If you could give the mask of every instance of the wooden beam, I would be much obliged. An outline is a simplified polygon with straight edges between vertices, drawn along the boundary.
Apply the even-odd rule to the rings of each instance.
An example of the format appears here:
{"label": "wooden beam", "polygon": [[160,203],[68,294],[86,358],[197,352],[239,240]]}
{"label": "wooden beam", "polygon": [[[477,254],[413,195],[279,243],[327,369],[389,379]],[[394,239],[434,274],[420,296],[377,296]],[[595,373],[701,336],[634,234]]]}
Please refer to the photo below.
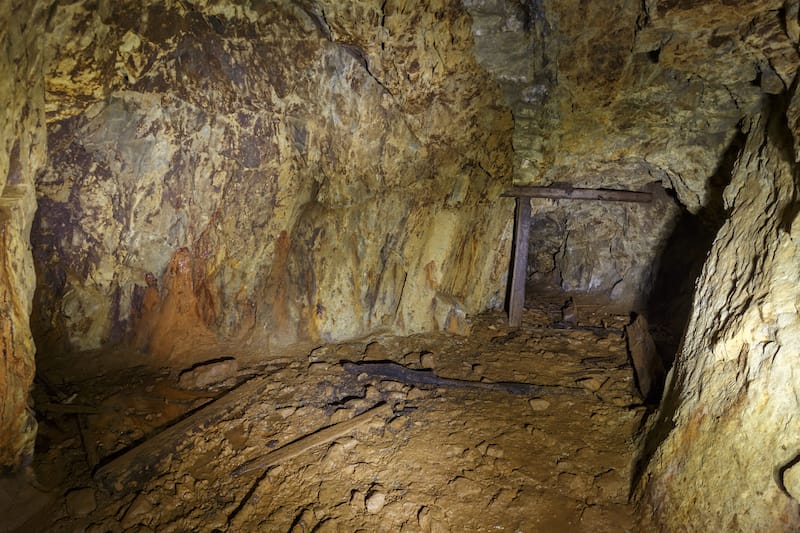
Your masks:
{"label": "wooden beam", "polygon": [[219,422],[236,409],[242,409],[259,398],[270,381],[270,375],[253,378],[173,425],[156,434],[102,466],[94,473],[94,479],[109,492],[123,494],[138,489],[141,484],[159,474],[162,462],[169,456],[178,457],[182,453],[181,449],[193,439],[207,431],[210,426]]}
{"label": "wooden beam", "polygon": [[249,460],[234,470],[231,474],[235,477],[254,470],[260,471],[297,456],[306,451],[322,444],[330,442],[349,433],[353,430],[369,423],[377,416],[384,418],[394,414],[391,405],[383,403],[372,408],[348,420],[324,428],[295,440],[260,457]]}
{"label": "wooden beam", "polygon": [[622,190],[561,187],[553,186],[549,187],[535,186],[517,186],[507,190],[501,195],[506,197],[529,198],[534,197],[538,198],[584,200],[626,202],[645,203],[652,202],[652,192]]}
{"label": "wooden beam", "polygon": [[529,197],[517,196],[516,201],[516,209],[513,268],[512,272],[508,314],[510,327],[520,327],[522,315],[524,307],[526,274],[530,226],[530,214],[531,210]]}

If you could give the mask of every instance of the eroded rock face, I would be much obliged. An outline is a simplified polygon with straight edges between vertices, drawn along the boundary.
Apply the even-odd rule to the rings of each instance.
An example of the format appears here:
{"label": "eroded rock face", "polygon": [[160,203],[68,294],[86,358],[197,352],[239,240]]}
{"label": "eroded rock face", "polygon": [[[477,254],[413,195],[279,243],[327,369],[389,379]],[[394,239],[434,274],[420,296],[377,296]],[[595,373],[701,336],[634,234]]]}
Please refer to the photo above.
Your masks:
{"label": "eroded rock face", "polygon": [[665,251],[665,245],[681,211],[674,201],[658,189],[651,204],[640,204],[575,202],[565,207],[567,201],[533,200],[535,214],[532,218],[528,266],[528,281],[531,293],[546,296],[557,294],[576,296],[579,300],[612,304],[623,311],[646,309],[651,288],[659,271],[659,264]]}
{"label": "eroded rock face", "polygon": [[17,465],[33,453],[36,424],[28,405],[29,392],[34,376],[34,345],[29,325],[34,286],[34,269],[29,243],[30,228],[36,207],[33,184],[35,171],[45,164],[44,95],[42,68],[43,61],[41,36],[44,26],[44,14],[37,2],[3,0],[0,4],[0,73],[0,94],[6,110],[0,115],[0,467]]}
{"label": "eroded rock face", "polygon": [[[791,133],[786,123],[785,97],[775,97],[765,112],[748,123],[748,141],[723,199],[732,216],[720,230],[700,279],[689,328],[669,383],[670,389],[662,405],[660,423],[650,435],[650,452],[658,444],[644,478],[646,500],[662,530],[700,529],[738,531],[794,531],[800,528],[800,511],[793,470],[800,455],[800,424],[797,417],[800,382],[797,371],[800,324],[797,305],[800,300],[800,218],[798,212],[797,152],[791,146],[799,131],[793,121]],[[797,117],[797,101],[793,98],[787,116]]]}
{"label": "eroded rock face", "polygon": [[402,333],[434,329],[465,330],[464,314],[503,304],[512,202],[496,200],[511,170],[511,117],[496,86],[473,59],[469,19],[458,2],[273,2],[249,6],[210,2],[107,2],[58,5],[50,35],[48,81],[51,164],[37,182],[41,208],[33,238],[40,278],[34,327],[50,351],[87,350],[134,341],[139,347],[169,359],[220,341],[252,342],[263,349],[303,340],[331,340],[359,336],[383,327]]}
{"label": "eroded rock face", "polygon": [[467,0],[465,4],[473,15],[477,54],[482,65],[497,76],[508,97],[514,116],[515,181],[521,184],[562,182],[592,186],[634,186],[658,179],[676,191],[682,203],[694,213],[707,204],[710,191],[707,183],[745,116],[758,111],[761,94],[779,92],[791,84],[799,58],[791,36],[797,32],[796,2],[789,2],[786,11],[782,0],[738,0],[711,2],[612,0],[596,2],[553,0],[518,2],[510,0]]}
{"label": "eroded rock face", "polygon": [[[656,181],[674,192],[680,208],[718,228],[723,190],[730,178],[728,161],[735,160],[741,147],[741,121],[759,111],[762,95],[778,93],[790,86],[800,61],[795,45],[798,33],[797,3],[778,0],[733,0],[721,2],[611,0],[607,1],[549,0],[520,2],[513,0],[464,0],[473,18],[476,57],[499,81],[514,116],[514,180],[517,185],[565,183],[573,186],[637,189]],[[662,243],[653,243],[676,227],[681,212],[671,208],[653,214],[644,228],[636,215],[620,224],[611,221],[621,209],[606,204],[580,205],[566,201],[555,207],[542,201],[534,203],[534,219],[544,223],[532,231],[539,241],[531,243],[533,265],[530,280],[543,290],[556,286],[581,293],[606,292],[617,280],[637,289],[610,296],[612,301],[633,302],[646,300],[651,287],[642,266],[658,258]],[[585,255],[566,252],[565,231],[573,237],[574,251],[589,246]],[[627,236],[626,245],[608,246],[614,234]],[[579,229],[585,220],[604,221],[593,228]],[[590,263],[596,251],[604,260]],[[636,263],[628,272],[624,266]]]}

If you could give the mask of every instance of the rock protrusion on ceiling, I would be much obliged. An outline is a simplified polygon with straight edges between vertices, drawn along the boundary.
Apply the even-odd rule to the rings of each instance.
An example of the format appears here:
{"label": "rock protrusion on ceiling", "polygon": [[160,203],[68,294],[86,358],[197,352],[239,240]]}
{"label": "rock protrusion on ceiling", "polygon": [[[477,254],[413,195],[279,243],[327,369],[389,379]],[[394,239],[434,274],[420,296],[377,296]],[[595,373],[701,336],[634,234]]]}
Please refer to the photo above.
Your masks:
{"label": "rock protrusion on ceiling", "polygon": [[774,0],[703,2],[617,0],[606,2],[585,2],[577,0],[484,1],[463,0],[472,17],[476,57],[498,80],[514,116],[515,184],[547,184],[558,182],[597,187],[634,188],[656,180],[675,191],[680,202],[693,214],[701,210],[708,200],[707,182],[735,135],[741,119],[757,112],[764,94],[780,93],[790,86],[800,61],[796,47],[797,31],[797,3]]}

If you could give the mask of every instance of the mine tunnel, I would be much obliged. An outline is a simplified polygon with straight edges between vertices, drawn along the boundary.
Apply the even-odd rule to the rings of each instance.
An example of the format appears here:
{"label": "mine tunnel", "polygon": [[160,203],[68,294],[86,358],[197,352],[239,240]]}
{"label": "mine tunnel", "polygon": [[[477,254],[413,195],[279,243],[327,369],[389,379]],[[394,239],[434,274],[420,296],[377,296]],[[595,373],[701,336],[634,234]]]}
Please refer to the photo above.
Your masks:
{"label": "mine tunnel", "polygon": [[800,252],[798,47],[800,28],[797,0],[79,0],[0,0],[0,317],[0,531],[518,531],[523,532],[800,531],[800,319]]}

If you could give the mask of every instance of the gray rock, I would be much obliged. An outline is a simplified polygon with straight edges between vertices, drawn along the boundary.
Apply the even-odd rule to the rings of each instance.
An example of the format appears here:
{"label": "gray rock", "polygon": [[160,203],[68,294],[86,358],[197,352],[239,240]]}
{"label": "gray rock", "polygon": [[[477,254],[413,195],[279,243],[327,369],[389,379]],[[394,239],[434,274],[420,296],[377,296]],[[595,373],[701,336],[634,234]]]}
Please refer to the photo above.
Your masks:
{"label": "gray rock", "polygon": [[365,504],[366,510],[371,514],[376,514],[380,512],[384,508],[386,501],[386,494],[381,491],[373,491],[366,497]]}
{"label": "gray rock", "polygon": [[66,505],[68,514],[73,517],[81,517],[86,516],[96,509],[96,493],[94,488],[82,488],[73,490],[67,493],[66,498]]}
{"label": "gray rock", "polygon": [[201,364],[181,373],[179,380],[179,386],[190,389],[200,389],[221,383],[236,377],[238,370],[238,362],[234,359],[226,359],[224,360]]}

